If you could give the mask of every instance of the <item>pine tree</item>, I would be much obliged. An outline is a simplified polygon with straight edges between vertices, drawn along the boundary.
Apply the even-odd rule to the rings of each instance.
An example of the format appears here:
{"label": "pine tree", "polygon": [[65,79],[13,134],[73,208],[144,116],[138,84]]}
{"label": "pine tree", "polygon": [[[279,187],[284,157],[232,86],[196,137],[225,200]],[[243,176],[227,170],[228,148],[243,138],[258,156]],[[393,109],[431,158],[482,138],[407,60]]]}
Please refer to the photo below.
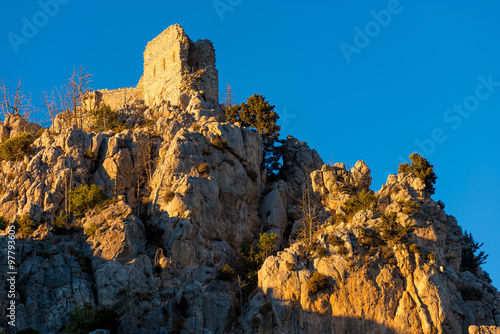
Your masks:
{"label": "pine tree", "polygon": [[402,173],[413,174],[424,182],[425,186],[425,191],[431,195],[434,194],[435,190],[434,184],[435,184],[437,177],[433,170],[433,166],[427,160],[417,153],[412,153],[409,157],[412,162],[411,164],[405,163],[399,164],[398,173]]}
{"label": "pine tree", "polygon": [[[228,121],[233,123],[240,122],[243,127],[254,127],[262,135],[264,155],[264,166],[270,175],[274,175],[280,168],[280,161],[282,157],[282,146],[276,146],[277,142],[283,144],[284,141],[278,140],[279,136],[280,126],[276,124],[279,116],[274,110],[275,106],[269,104],[261,94],[255,94],[246,99],[246,103],[242,103],[239,105],[231,105],[223,103],[226,115]],[[231,94],[230,88],[225,94]]]}

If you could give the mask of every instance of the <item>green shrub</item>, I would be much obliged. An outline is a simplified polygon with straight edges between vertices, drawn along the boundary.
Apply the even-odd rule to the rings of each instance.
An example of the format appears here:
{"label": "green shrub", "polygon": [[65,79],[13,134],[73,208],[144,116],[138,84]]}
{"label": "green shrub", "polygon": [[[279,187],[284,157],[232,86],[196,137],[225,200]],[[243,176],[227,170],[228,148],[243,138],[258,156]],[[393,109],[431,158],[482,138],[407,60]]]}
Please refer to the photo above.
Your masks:
{"label": "green shrub", "polygon": [[433,170],[433,166],[427,160],[417,153],[412,153],[409,157],[411,164],[405,163],[399,164],[398,173],[412,174],[423,181],[425,185],[425,191],[431,195],[434,194],[435,190],[434,185],[436,181],[437,177]]}
{"label": "green shrub", "polygon": [[100,188],[94,184],[90,186],[86,185],[82,185],[77,188],[70,191],[69,196],[70,202],[70,206],[69,210],[75,214],[80,215],[84,214],[91,209],[108,198],[101,188]]}
{"label": "green shrub", "polygon": [[34,232],[37,225],[33,222],[32,217],[28,214],[24,214],[15,220],[16,228],[20,237],[25,239],[30,237],[33,232]]}
{"label": "green shrub", "polygon": [[227,140],[225,139],[216,138],[211,141],[211,145],[216,148],[220,150],[225,150],[223,149],[227,148]]}
{"label": "green shrub", "polygon": [[279,140],[279,136],[280,126],[276,124],[280,116],[274,110],[275,106],[269,104],[261,94],[255,94],[246,99],[246,103],[242,103],[239,105],[223,105],[227,117],[227,121],[234,123],[239,122],[242,127],[254,127],[262,135],[262,139],[264,155],[263,167],[267,169],[269,175],[274,175],[280,169],[280,165],[283,155],[283,145],[276,146],[277,143],[283,144],[285,142]]}
{"label": "green shrub", "polygon": [[329,255],[327,249],[324,247],[318,247],[316,251],[316,254],[321,258],[325,257]]}
{"label": "green shrub", "polygon": [[360,232],[360,240],[358,240],[360,246],[367,250],[375,247],[379,247],[384,243],[380,236],[377,232],[370,229],[362,229]]}
{"label": "green shrub", "polygon": [[333,234],[328,236],[326,242],[334,246],[343,246],[344,244],[344,240],[341,238]]}
{"label": "green shrub", "polygon": [[205,162],[197,166],[197,169],[200,174],[204,177],[207,178],[210,170],[209,164]]}
{"label": "green shrub", "polygon": [[337,253],[342,256],[344,256],[348,254],[348,251],[346,247],[344,246],[346,245],[342,245],[338,247]]}
{"label": "green shrub", "polygon": [[484,243],[479,244],[479,243],[475,241],[471,233],[467,233],[466,230],[463,235],[462,242],[462,253],[460,269],[463,271],[469,271],[475,275],[477,275],[479,267],[486,262],[488,255],[481,251],[477,253]]}
{"label": "green shrub", "polygon": [[277,236],[275,232],[270,232],[272,233],[264,233],[260,234],[259,243],[258,242],[258,247],[263,253],[264,259],[268,257],[270,255],[274,248],[276,244],[277,238]]}
{"label": "green shrub", "polygon": [[313,295],[322,290],[330,288],[329,287],[329,280],[328,276],[321,274],[315,271],[307,282],[307,287],[308,293]]}
{"label": "green shrub", "polygon": [[220,268],[217,274],[217,279],[221,280],[230,281],[235,278],[235,273],[234,269],[227,264],[226,264],[221,268]]}
{"label": "green shrub", "polygon": [[376,228],[384,241],[394,244],[400,243],[406,240],[407,236],[415,229],[410,224],[404,225],[399,224],[396,219],[398,215],[394,212],[390,212],[392,213],[382,215],[382,223]]}
{"label": "green shrub", "polygon": [[32,135],[28,133],[21,133],[15,137],[7,140],[0,145],[0,160],[19,161],[23,159],[25,155],[33,154],[34,151],[31,148],[31,144],[33,143],[34,139]]}
{"label": "green shrub", "polygon": [[0,230],[4,230],[8,227],[10,223],[7,219],[8,218],[6,218],[2,216],[0,216]]}
{"label": "green shrub", "polygon": [[68,214],[62,211],[61,211],[58,216],[57,215],[52,223],[54,229],[54,233],[58,235],[66,234],[68,230],[67,224],[68,218]]}
{"label": "green shrub", "polygon": [[445,203],[440,200],[439,199],[436,203],[440,209],[444,210],[445,208]]}
{"label": "green shrub", "polygon": [[420,206],[420,205],[415,202],[411,200],[408,200],[404,201],[399,201],[397,202],[398,204],[402,209],[403,213],[411,216],[419,212]]}
{"label": "green shrub", "polygon": [[92,130],[98,132],[105,131],[110,129],[117,130],[121,127],[118,121],[118,114],[116,110],[112,110],[107,104],[102,103],[98,109],[91,112],[92,119],[93,123]]}
{"label": "green shrub", "polygon": [[345,211],[347,215],[346,219],[351,220],[354,215],[358,212],[362,210],[376,209],[377,199],[374,194],[371,190],[363,189],[363,190],[345,202],[342,207],[344,211]]}
{"label": "green shrub", "polygon": [[96,223],[92,223],[91,226],[85,229],[84,233],[88,236],[92,238],[96,236],[98,228],[98,225]]}
{"label": "green shrub", "polygon": [[82,309],[82,307],[76,307],[74,311],[68,314],[70,321],[66,326],[65,333],[74,334],[85,334],[98,329],[107,329],[112,333],[116,333],[118,328],[118,315],[114,310],[107,308],[101,308],[96,310],[87,302]]}

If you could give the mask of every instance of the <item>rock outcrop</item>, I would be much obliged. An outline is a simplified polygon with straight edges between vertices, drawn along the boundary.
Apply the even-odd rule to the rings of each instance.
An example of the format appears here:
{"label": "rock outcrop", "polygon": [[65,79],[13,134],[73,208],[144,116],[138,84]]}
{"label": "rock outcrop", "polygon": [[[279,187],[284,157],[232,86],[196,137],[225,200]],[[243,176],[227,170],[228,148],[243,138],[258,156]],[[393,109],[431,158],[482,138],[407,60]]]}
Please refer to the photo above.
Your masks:
{"label": "rock outcrop", "polygon": [[[11,299],[16,303],[16,330],[31,327],[43,333],[60,333],[78,325],[71,314],[95,311],[106,318],[103,324],[115,323],[120,333],[497,333],[500,322],[500,295],[484,273],[461,271],[463,230],[425,193],[423,181],[411,175],[392,175],[375,195],[375,205],[347,216],[344,206],[348,200],[371,186],[370,168],[361,160],[348,170],[344,164],[325,165],[315,150],[291,136],[283,146],[282,167],[278,175],[269,175],[264,167],[263,138],[256,130],[227,122],[218,104],[218,85],[213,44],[206,40],[192,42],[179,25],[173,25],[148,44],[144,53],[144,74],[136,88],[90,92],[83,101],[83,111],[107,104],[119,111],[119,126],[103,132],[92,132],[92,118],[85,113],[76,124],[70,114],[60,114],[32,145],[33,153],[18,161],[0,161],[0,214],[16,228],[16,291],[13,298],[0,298],[0,331],[8,328],[6,313]],[[310,191],[314,202],[314,233],[309,241],[298,238],[298,230],[306,224],[303,194]],[[276,233],[276,244],[258,272],[249,269],[256,263],[260,233]],[[92,197],[83,211],[73,209],[82,200],[71,195],[81,185],[97,185],[102,192],[96,203]],[[10,119],[0,125],[0,141],[19,133],[23,121]],[[0,254],[6,259],[10,239],[7,230],[0,232]],[[7,291],[8,262],[0,262],[0,290]],[[114,328],[94,328],[95,333],[113,332]]]}

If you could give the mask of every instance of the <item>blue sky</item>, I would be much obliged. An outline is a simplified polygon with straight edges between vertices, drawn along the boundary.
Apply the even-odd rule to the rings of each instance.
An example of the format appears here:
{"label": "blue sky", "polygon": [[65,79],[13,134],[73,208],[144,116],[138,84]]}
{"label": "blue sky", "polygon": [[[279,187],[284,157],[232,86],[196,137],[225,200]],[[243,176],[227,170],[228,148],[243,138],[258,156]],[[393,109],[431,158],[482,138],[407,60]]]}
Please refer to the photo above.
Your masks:
{"label": "blue sky", "polygon": [[[20,77],[36,101],[42,90],[62,85],[69,76],[74,66],[85,65],[94,76],[93,87],[97,89],[135,86],[142,73],[142,55],[146,43],[174,22],[181,24],[192,39],[211,39],[216,49],[220,86],[230,82],[239,101],[255,93],[262,93],[281,114],[282,135],[293,135],[318,150],[325,162],[344,162],[350,166],[361,158],[371,167],[373,179],[372,189],[378,190],[389,173],[395,173],[401,160],[419,149],[434,166],[438,177],[434,199],[445,202],[447,213],[455,216],[462,227],[472,233],[490,256],[485,267],[496,284],[500,284],[500,245],[498,241],[500,214],[500,167],[498,127],[500,123],[500,35],[499,4],[493,1],[468,4],[449,0],[432,3],[421,1],[372,1],[364,3],[326,1],[273,3],[255,0],[177,1],[94,1],[58,0],[58,8],[52,6],[44,9],[42,4],[53,0],[35,1],[11,1],[4,4],[0,17],[0,76],[12,87]],[[38,24],[30,32],[28,25]]]}

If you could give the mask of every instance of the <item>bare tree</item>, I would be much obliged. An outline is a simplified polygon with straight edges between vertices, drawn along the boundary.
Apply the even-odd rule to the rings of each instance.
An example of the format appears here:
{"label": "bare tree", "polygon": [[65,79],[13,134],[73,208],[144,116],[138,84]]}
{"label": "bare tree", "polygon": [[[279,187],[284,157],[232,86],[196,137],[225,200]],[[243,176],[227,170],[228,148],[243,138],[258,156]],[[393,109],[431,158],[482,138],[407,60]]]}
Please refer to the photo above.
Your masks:
{"label": "bare tree", "polygon": [[52,89],[50,93],[50,96],[46,91],[42,91],[42,95],[41,98],[43,103],[45,107],[44,113],[47,114],[53,125],[56,115],[61,111],[60,108],[56,94],[57,94],[57,89]]}
{"label": "bare tree", "polygon": [[226,83],[226,89],[224,92],[223,101],[222,105],[225,107],[232,107],[235,103],[235,99],[232,90],[232,85]]}
{"label": "bare tree", "polygon": [[4,116],[11,115],[17,115],[22,117],[26,114],[30,113],[31,103],[31,96],[27,96],[22,92],[21,87],[22,82],[23,81],[19,80],[17,85],[15,94],[11,94],[9,89],[6,85],[4,80],[2,78],[2,82],[0,84],[0,110]]}
{"label": "bare tree", "polygon": [[314,244],[318,233],[320,224],[319,219],[320,209],[317,201],[314,197],[307,181],[302,187],[302,199],[300,205],[300,209],[302,216],[301,220],[302,224],[297,234],[298,239],[304,243],[306,247],[308,247]]}
{"label": "bare tree", "polygon": [[85,96],[90,90],[90,84],[92,81],[92,75],[87,72],[84,66],[81,66],[77,69],[75,68],[66,84],[59,89],[55,88],[51,91],[50,96],[45,90],[42,94],[42,100],[45,105],[45,113],[48,114],[52,121],[53,122],[58,113],[65,113],[65,122],[75,125],[79,128],[83,128],[83,115],[88,112],[87,107],[83,101]]}
{"label": "bare tree", "polygon": [[[75,68],[70,78],[68,83],[69,87],[68,91],[70,95],[72,102],[72,109],[76,122],[77,127],[81,129],[83,128],[83,114],[87,112],[86,106],[83,102],[84,97],[90,89],[90,84],[92,81],[92,75],[87,72],[85,66],[81,66],[77,69]],[[80,122],[78,127],[78,121]]]}

